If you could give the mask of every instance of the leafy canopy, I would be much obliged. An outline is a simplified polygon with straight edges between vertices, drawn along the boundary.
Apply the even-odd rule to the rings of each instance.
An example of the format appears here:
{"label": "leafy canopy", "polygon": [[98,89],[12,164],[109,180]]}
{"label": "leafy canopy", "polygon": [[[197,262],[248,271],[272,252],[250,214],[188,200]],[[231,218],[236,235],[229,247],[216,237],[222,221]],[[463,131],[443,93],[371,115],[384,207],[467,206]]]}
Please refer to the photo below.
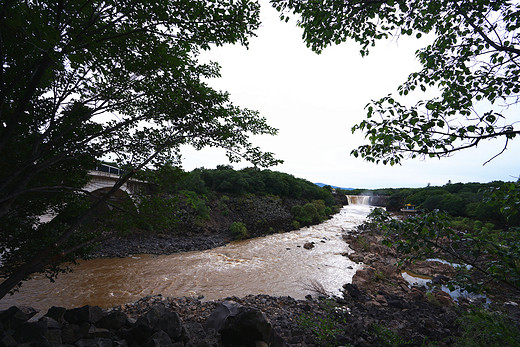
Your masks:
{"label": "leafy canopy", "polygon": [[[281,19],[287,19],[291,12],[299,16],[298,25],[304,29],[303,38],[311,49],[319,53],[329,45],[336,44],[352,39],[361,45],[361,53],[364,57],[378,40],[405,35],[420,38],[427,33],[434,37],[434,42],[416,52],[417,59],[422,65],[422,69],[411,74],[398,89],[399,96],[390,95],[372,101],[366,106],[368,118],[353,127],[352,131],[363,131],[371,144],[360,146],[350,153],[368,161],[393,165],[408,157],[415,158],[419,156],[443,157],[460,150],[476,146],[483,140],[502,138],[506,149],[509,141],[520,133],[515,123],[519,119],[515,113],[506,116],[507,109],[517,104],[520,96],[520,4],[514,1],[500,0],[488,1],[416,0],[271,0],[272,5],[281,13]],[[420,90],[434,95],[409,106],[405,101],[405,96]]]}
{"label": "leafy canopy", "polygon": [[[92,0],[46,1],[25,0],[21,1],[3,1],[0,5],[0,179],[0,253],[3,257],[0,276],[8,278],[0,286],[0,297],[31,273],[73,256],[87,242],[80,228],[97,207],[111,196],[138,170],[148,165],[180,160],[179,147],[187,143],[199,149],[208,145],[225,148],[232,162],[243,158],[260,167],[278,163],[271,153],[264,153],[249,141],[250,134],[277,134],[257,112],[232,105],[227,93],[214,90],[204,81],[220,76],[217,63],[200,64],[196,58],[201,50],[227,43],[246,44],[259,24],[259,4],[251,0],[231,1],[156,0],[152,1],[118,0]],[[126,168],[126,172],[113,187],[93,205],[87,201],[81,189],[88,179],[86,175],[100,159],[113,161]],[[43,223],[36,217],[47,211],[59,216],[49,223]]]}

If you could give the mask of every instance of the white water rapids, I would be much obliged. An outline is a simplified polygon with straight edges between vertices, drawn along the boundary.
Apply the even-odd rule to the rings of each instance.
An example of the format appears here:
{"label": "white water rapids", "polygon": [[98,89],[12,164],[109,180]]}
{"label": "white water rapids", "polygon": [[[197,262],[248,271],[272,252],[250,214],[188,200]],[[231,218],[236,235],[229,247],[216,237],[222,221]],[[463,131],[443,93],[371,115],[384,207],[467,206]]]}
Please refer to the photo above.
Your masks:
{"label": "white water rapids", "polygon": [[[44,276],[38,275],[24,284],[17,294],[0,299],[0,310],[15,305],[27,305],[45,311],[52,306],[75,307],[89,304],[110,307],[130,302],[147,295],[161,294],[165,296],[203,296],[208,300],[252,294],[287,295],[297,298],[302,298],[311,292],[309,285],[314,282],[320,283],[325,290],[337,295],[343,284],[351,282],[353,274],[360,267],[341,254],[351,251],[342,239],[342,234],[363,222],[371,208],[365,205],[348,205],[331,219],[319,225],[303,228],[296,231],[231,243],[225,246],[204,251],[180,253],[162,256],[140,255],[126,258],[98,259],[80,262],[71,273],[59,275],[55,283],[50,283]],[[314,248],[309,250],[302,248],[305,242],[314,242]]]}

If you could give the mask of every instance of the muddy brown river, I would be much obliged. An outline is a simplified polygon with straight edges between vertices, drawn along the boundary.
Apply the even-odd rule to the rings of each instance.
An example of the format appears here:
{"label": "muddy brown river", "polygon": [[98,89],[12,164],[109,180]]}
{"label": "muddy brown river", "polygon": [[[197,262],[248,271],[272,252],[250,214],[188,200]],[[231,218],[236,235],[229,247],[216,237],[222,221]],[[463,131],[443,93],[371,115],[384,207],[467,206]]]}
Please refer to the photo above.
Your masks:
{"label": "muddy brown river", "polygon": [[[59,275],[54,284],[43,276],[36,276],[24,284],[17,294],[0,299],[0,310],[15,305],[29,305],[44,312],[51,306],[75,307],[90,304],[107,308],[134,301],[143,296],[159,294],[166,296],[203,296],[208,300],[252,294],[287,295],[297,298],[302,298],[311,292],[309,286],[313,283],[320,283],[329,293],[338,294],[343,284],[350,282],[359,265],[352,262],[341,253],[351,251],[341,237],[343,233],[362,223],[370,211],[370,207],[365,205],[348,205],[331,219],[321,224],[291,232],[231,243],[226,246],[204,251],[180,253],[160,256],[148,255],[136,255],[128,258],[98,259],[80,262],[71,273]],[[302,248],[305,242],[314,242],[315,247],[309,250]]]}

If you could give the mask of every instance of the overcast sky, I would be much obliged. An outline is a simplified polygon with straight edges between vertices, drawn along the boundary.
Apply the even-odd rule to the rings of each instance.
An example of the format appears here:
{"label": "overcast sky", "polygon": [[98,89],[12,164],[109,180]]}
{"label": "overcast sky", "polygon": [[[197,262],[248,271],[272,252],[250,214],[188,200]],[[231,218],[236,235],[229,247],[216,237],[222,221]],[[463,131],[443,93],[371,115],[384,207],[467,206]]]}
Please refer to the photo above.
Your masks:
{"label": "overcast sky", "polygon": [[[251,40],[249,50],[241,46],[225,46],[204,53],[202,59],[217,61],[221,66],[222,78],[209,81],[214,88],[230,92],[232,102],[239,106],[257,110],[267,119],[269,124],[279,129],[279,136],[254,137],[254,143],[266,151],[274,152],[285,163],[272,168],[314,182],[319,182],[342,187],[367,188],[398,187],[422,187],[428,185],[443,185],[449,182],[487,182],[495,180],[511,181],[520,175],[520,139],[513,141],[505,153],[484,166],[483,163],[501,150],[504,144],[502,140],[481,143],[478,148],[464,151],[445,159],[407,160],[400,166],[375,165],[349,155],[350,151],[365,142],[360,132],[352,135],[350,128],[364,119],[366,114],[364,107],[372,99],[377,99],[395,91],[408,75],[419,68],[414,52],[425,43],[409,38],[379,42],[368,57],[362,58],[359,53],[359,47],[354,41],[328,48],[319,56],[306,47],[301,38],[302,31],[293,22],[285,23],[281,22],[276,11],[263,1],[261,16],[263,24]],[[219,164],[226,164],[227,160],[221,150],[206,150],[198,152],[185,147],[183,154],[183,168],[188,171],[198,167],[214,168]],[[233,164],[238,169],[249,165]],[[518,120],[518,107],[514,114]]]}

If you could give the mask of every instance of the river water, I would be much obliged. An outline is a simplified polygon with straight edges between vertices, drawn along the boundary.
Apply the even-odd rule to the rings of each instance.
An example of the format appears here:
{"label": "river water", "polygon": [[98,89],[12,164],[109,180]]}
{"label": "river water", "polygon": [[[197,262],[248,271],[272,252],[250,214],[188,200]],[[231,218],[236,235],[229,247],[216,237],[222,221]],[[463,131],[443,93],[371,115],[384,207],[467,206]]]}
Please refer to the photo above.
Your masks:
{"label": "river water", "polygon": [[[0,299],[0,310],[15,305],[25,305],[34,307],[44,312],[51,306],[74,307],[90,304],[106,308],[134,301],[143,296],[159,294],[176,297],[202,295],[208,300],[252,294],[288,295],[299,299],[312,292],[309,286],[313,283],[320,283],[328,293],[338,294],[343,284],[350,282],[359,266],[341,254],[351,251],[341,237],[343,233],[362,223],[370,211],[370,207],[365,205],[348,205],[331,219],[319,225],[303,228],[293,232],[270,235],[265,237],[235,242],[210,250],[159,256],[151,255],[137,255],[127,258],[97,259],[79,262],[72,273],[60,274],[54,284],[39,274],[23,285],[18,293]],[[314,242],[315,247],[309,250],[302,247],[307,242]]]}

